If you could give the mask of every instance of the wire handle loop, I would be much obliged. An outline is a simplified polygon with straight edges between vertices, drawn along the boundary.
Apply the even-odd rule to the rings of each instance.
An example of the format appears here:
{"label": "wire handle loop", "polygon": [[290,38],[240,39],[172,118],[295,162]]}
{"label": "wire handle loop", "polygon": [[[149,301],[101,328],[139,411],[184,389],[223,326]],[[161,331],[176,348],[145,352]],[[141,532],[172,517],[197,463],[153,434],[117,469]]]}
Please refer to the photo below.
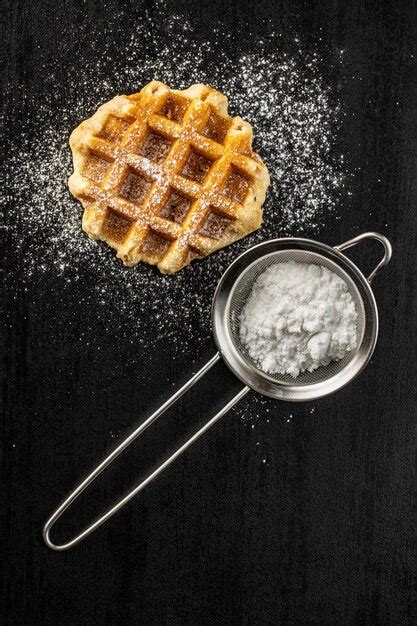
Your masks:
{"label": "wire handle loop", "polygon": [[249,391],[249,387],[245,387],[211,419],[141,482],[126,495],[71,540],[62,544],[55,544],[50,538],[50,532],[52,527],[65,511],[98,476],[136,439],[206,373],[220,358],[220,354],[216,353],[208,362],[149,417],[110,453],[67,497],[48,520],[43,529],[43,539],[48,547],[57,551],[64,551],[78,544],[117,512],[152,481],[213,425],[236,403]]}
{"label": "wire handle loop", "polygon": [[384,236],[376,232],[365,232],[341,244],[334,246],[336,250],[342,251],[351,247],[357,244],[361,241],[368,238],[377,240],[384,246],[384,255],[382,259],[367,278],[367,282],[371,283],[379,271],[390,261],[392,254],[392,247],[390,241]]}

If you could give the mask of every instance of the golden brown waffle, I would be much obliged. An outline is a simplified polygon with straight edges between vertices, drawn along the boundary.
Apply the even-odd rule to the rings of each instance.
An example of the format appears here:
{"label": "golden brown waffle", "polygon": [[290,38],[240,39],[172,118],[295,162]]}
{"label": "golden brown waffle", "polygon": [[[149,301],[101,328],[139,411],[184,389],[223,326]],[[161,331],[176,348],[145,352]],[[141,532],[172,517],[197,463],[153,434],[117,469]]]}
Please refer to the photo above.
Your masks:
{"label": "golden brown waffle", "polygon": [[262,206],[269,180],[267,168],[252,150],[252,127],[239,117],[231,118],[227,113],[227,98],[219,92],[205,85],[194,85],[184,91],[172,90],[160,82],[151,82],[138,94],[117,97],[101,106],[94,115],[74,130],[70,138],[75,170],[69,180],[70,191],[84,206],[83,229],[91,238],[103,240],[117,250],[117,255],[129,267],[142,260],[154,264],[164,273],[175,273],[195,258],[200,258],[241,238],[259,227],[262,221]]}

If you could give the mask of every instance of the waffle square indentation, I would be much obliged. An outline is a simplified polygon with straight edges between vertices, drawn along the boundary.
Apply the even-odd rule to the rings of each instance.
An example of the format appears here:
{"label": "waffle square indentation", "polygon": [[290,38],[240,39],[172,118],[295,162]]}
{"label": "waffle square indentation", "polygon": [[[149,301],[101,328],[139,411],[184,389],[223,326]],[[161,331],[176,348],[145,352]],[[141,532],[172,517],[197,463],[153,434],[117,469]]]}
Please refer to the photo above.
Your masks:
{"label": "waffle square indentation", "polygon": [[182,175],[196,182],[201,183],[205,179],[213,162],[202,155],[198,153],[193,150],[192,149],[181,171]]}
{"label": "waffle square indentation", "polygon": [[199,234],[214,239],[220,239],[224,232],[231,222],[232,220],[216,213],[214,210],[210,210],[210,211],[203,225],[200,227]]}
{"label": "waffle square indentation", "polygon": [[108,207],[106,219],[104,224],[103,233],[111,240],[115,242],[119,243],[124,241],[130,228],[131,228],[133,221],[118,213]]}
{"label": "waffle square indentation", "polygon": [[167,98],[162,109],[159,114],[171,120],[178,122],[182,122],[183,118],[188,107],[190,103],[188,99],[178,96],[179,95],[170,94]]}
{"label": "waffle square indentation", "polygon": [[150,229],[147,235],[142,244],[141,252],[145,257],[153,262],[158,262],[166,253],[171,242],[171,241],[160,235],[154,231]]}
{"label": "waffle square indentation", "polygon": [[124,135],[128,129],[131,123],[131,121],[124,119],[111,115],[109,115],[103,128],[100,133],[100,137],[108,141],[113,143],[120,144]]}
{"label": "waffle square indentation", "polygon": [[160,213],[160,216],[177,223],[181,223],[183,222],[192,202],[189,198],[175,191],[172,190],[166,203],[163,207]]}
{"label": "waffle square indentation", "polygon": [[142,204],[151,185],[151,182],[131,170],[130,170],[126,178],[123,183],[123,185],[119,192],[119,195],[129,201],[136,204]]}
{"label": "waffle square indentation", "polygon": [[243,203],[248,193],[251,186],[251,181],[245,176],[234,168],[232,168],[226,180],[225,186],[222,192],[225,195],[238,202]]}
{"label": "waffle square indentation", "polygon": [[231,125],[230,119],[224,118],[217,114],[215,111],[211,110],[210,115],[204,128],[201,134],[217,142],[222,144]]}
{"label": "waffle square indentation", "polygon": [[101,156],[98,155],[91,152],[88,156],[86,160],[82,171],[82,175],[86,178],[96,183],[100,183],[104,178],[111,164],[111,162]]}
{"label": "waffle square indentation", "polygon": [[160,134],[151,131],[140,146],[138,153],[142,156],[157,164],[160,164],[164,162],[170,150],[172,143],[173,142]]}

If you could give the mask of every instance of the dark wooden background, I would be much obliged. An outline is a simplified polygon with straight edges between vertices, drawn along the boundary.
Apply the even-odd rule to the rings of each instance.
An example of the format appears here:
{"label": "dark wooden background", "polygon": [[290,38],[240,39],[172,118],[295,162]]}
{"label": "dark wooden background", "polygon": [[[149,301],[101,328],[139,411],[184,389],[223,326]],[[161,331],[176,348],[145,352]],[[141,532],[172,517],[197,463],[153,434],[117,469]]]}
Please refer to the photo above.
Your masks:
{"label": "dark wooden background", "polygon": [[[170,343],[161,341],[155,353],[143,355],[122,336],[100,333],[90,338],[102,357],[93,358],[94,346],[74,351],[65,329],[66,316],[78,316],[80,325],[88,312],[67,293],[65,307],[55,296],[29,301],[17,275],[5,284],[6,325],[1,517],[2,587],[0,611],[6,624],[416,624],[415,450],[416,446],[415,344],[416,154],[416,6],[414,2],[311,0],[187,2],[166,2],[167,9],[193,16],[201,37],[208,37],[218,21],[237,35],[243,51],[249,38],[262,36],[262,18],[271,19],[283,42],[295,32],[321,54],[323,77],[338,93],[345,115],[339,137],[355,177],[353,195],[341,220],[330,219],[318,235],[326,242],[338,242],[364,230],[380,230],[393,241],[394,259],[374,283],[380,311],[380,339],[371,363],[362,376],[346,389],[317,403],[288,405],[267,401],[260,404],[250,397],[245,402],[246,421],[232,412],[125,510],[75,550],[55,554],[42,544],[41,528],[48,515],[72,486],[114,443],[108,436],[112,429],[122,437],[214,351],[210,341],[172,360]],[[57,2],[38,0],[31,2],[10,2],[3,13],[2,76],[10,88],[4,106],[13,108],[13,86],[24,83],[28,107],[35,107],[42,91],[37,65],[41,59],[76,42],[78,30],[104,29],[108,14],[121,4],[99,0]],[[158,460],[158,450],[169,451],[171,438],[182,440],[240,386],[220,363],[205,381],[182,401],[166,422],[147,435],[145,449],[134,450],[120,468],[110,473],[57,531],[62,539],[141,474],[146,464]],[[358,262],[372,266],[381,250],[371,245],[356,255]],[[126,17],[141,20],[144,4],[132,2],[125,5]],[[77,66],[76,58],[64,59],[63,86]],[[12,276],[16,264],[11,246],[6,257],[7,278]],[[339,65],[332,62],[340,49],[348,50],[347,61]],[[352,81],[353,71],[361,71],[364,81]],[[123,47],[122,27],[113,36]]]}

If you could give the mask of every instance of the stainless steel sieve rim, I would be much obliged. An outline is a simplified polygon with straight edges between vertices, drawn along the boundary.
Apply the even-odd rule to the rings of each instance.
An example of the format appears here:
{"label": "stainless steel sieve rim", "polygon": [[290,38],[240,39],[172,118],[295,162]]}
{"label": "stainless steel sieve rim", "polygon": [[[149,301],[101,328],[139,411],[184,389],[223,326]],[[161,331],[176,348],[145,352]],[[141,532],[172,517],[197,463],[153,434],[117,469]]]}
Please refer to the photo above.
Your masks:
{"label": "stainless steel sieve rim", "polygon": [[[315,245],[342,260],[346,267],[353,271],[368,295],[371,309],[375,312],[371,336],[371,347],[368,351],[359,371],[354,372],[355,377],[363,368],[369,360],[375,345],[378,331],[378,315],[375,300],[369,285],[379,270],[390,261],[392,250],[389,241],[379,233],[369,232],[358,236],[334,248],[312,240],[296,238],[278,239],[255,246],[236,259],[223,275],[216,290],[212,307],[213,333],[219,350],[209,361],[110,453],[95,468],[65,499],[45,523],[42,533],[44,541],[48,547],[56,551],[64,551],[76,546],[103,524],[139,493],[216,423],[238,402],[248,393],[251,388],[258,390],[251,377],[244,378],[235,373],[245,383],[244,387],[203,426],[172,454],[123,497],[74,537],[65,543],[57,544],[50,539],[51,529],[64,512],[101,473],[134,441],[206,373],[222,356],[230,368],[234,370],[221,342],[221,336],[219,332],[223,327],[222,315],[227,299],[226,295],[228,286],[232,289],[234,283],[233,276],[237,277],[244,269],[244,265],[254,253],[255,257],[270,246],[280,245],[284,242],[294,245]],[[376,239],[384,245],[384,256],[367,280],[360,271],[341,251],[354,245],[366,238]],[[306,398],[290,398],[276,393],[271,395],[261,388],[260,393],[283,399],[301,400]],[[348,366],[341,371],[349,373],[344,384],[353,379]],[[274,387],[289,390],[289,385],[278,385],[274,380]],[[338,384],[333,391],[344,385]],[[315,396],[320,397],[332,391]]]}
{"label": "stainless steel sieve rim", "polygon": [[[354,239],[335,247],[306,238],[281,238],[261,243],[245,252],[232,263],[223,275],[217,287],[212,303],[212,325],[214,338],[219,351],[226,364],[243,383],[263,395],[288,401],[306,401],[324,397],[340,389],[354,379],[364,368],[370,360],[376,344],[378,332],[378,309],[370,284],[376,273],[375,269],[370,277],[366,278],[361,271],[341,250],[354,245],[363,239],[370,238],[378,239],[384,245],[385,253],[382,263],[388,262],[392,250],[387,239],[377,233],[365,233]],[[311,384],[300,384],[295,380],[293,384],[278,382],[245,359],[241,350],[236,346],[230,324],[230,305],[234,291],[245,273],[267,256],[295,250],[308,252],[325,259],[331,265],[337,266],[359,293],[359,300],[368,311],[364,316],[364,323],[367,332],[362,334],[358,347],[345,366],[336,374],[317,383]],[[381,263],[376,270],[380,269]]]}

